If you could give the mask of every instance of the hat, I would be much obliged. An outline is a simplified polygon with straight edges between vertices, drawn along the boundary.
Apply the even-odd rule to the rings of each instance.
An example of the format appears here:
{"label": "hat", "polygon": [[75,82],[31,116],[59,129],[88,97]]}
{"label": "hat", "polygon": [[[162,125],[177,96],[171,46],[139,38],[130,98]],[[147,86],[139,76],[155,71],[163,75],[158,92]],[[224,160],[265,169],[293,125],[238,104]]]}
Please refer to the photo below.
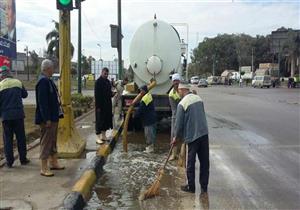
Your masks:
{"label": "hat", "polygon": [[189,90],[191,88],[190,84],[187,83],[183,83],[183,82],[179,84],[178,89],[188,89]]}
{"label": "hat", "polygon": [[148,92],[148,89],[146,85],[144,85],[139,88],[139,89],[144,91],[147,92]]}
{"label": "hat", "polygon": [[0,75],[1,77],[5,76],[9,76],[10,74],[10,72],[9,67],[4,65],[5,66],[1,66],[0,71]]}
{"label": "hat", "polygon": [[177,73],[176,73],[172,75],[172,81],[179,80],[180,82],[181,78],[180,75]]}

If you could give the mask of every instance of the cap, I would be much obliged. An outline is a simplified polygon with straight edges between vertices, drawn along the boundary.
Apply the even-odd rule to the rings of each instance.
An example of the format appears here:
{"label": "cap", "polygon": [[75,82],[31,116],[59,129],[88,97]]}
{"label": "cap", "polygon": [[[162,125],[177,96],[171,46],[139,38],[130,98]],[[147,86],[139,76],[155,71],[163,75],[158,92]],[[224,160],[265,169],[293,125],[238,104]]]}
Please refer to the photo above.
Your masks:
{"label": "cap", "polygon": [[181,78],[180,75],[177,73],[176,73],[172,75],[172,81],[179,80],[180,82]]}
{"label": "cap", "polygon": [[10,71],[9,67],[4,65],[5,66],[1,66],[0,71],[0,76],[6,76],[10,75]]}
{"label": "cap", "polygon": [[188,89],[188,91],[191,87],[190,84],[186,83],[180,83],[178,87],[178,89]]}

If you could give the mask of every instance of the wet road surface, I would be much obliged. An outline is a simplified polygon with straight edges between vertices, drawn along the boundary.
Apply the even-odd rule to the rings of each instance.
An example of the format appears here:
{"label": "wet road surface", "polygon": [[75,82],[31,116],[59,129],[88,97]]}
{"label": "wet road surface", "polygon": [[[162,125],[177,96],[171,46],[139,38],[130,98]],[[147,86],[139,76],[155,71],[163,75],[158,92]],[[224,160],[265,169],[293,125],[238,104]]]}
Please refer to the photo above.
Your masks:
{"label": "wet road surface", "polygon": [[[168,164],[165,176],[161,186],[161,195],[153,199],[139,202],[138,197],[142,188],[152,183],[156,172],[166,155],[168,148],[168,133],[159,133],[158,138],[158,148],[155,154],[148,154],[143,152],[145,146],[143,133],[131,133],[129,137],[129,154],[122,153],[122,145],[118,144],[114,152],[108,159],[103,176],[98,181],[90,201],[85,209],[300,209],[300,137],[299,133],[300,109],[300,99],[299,90],[275,89],[229,88],[212,87],[204,89],[197,89],[198,93],[204,100],[210,135],[210,180],[208,196],[200,196],[199,189],[199,183],[197,183],[195,194],[180,192],[179,188],[184,182],[184,172],[173,164]],[[197,170],[199,170],[199,164],[197,160]],[[196,180],[198,180],[198,173],[196,173]]]}

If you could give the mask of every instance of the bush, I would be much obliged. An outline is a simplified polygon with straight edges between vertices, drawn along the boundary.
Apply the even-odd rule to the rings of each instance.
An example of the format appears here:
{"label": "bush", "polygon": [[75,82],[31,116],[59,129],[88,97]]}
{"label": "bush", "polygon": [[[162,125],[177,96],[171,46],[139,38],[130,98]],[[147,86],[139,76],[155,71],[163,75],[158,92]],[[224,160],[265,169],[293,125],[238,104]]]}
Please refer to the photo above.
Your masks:
{"label": "bush", "polygon": [[75,93],[77,94],[72,94],[71,98],[72,104],[73,107],[76,108],[81,108],[88,109],[92,107],[93,105],[93,97],[91,96],[84,96],[81,94]]}

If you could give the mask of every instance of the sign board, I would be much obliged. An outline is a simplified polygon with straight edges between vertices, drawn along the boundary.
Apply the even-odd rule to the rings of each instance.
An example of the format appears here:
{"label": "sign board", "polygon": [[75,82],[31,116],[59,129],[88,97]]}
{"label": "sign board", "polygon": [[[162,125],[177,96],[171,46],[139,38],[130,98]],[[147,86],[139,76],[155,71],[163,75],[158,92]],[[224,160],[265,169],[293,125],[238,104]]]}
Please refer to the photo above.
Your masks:
{"label": "sign board", "polygon": [[6,66],[10,67],[10,61],[8,57],[2,56],[0,54],[0,68],[2,66]]}
{"label": "sign board", "polygon": [[97,61],[92,61],[91,65],[91,69],[92,73],[93,74],[95,75],[95,79],[98,79],[100,77],[102,69],[105,67],[107,67],[109,70],[109,77],[111,77],[116,78],[116,77],[118,74],[118,68],[119,70],[118,64],[118,60],[116,59],[112,61],[105,61],[101,60]]}

